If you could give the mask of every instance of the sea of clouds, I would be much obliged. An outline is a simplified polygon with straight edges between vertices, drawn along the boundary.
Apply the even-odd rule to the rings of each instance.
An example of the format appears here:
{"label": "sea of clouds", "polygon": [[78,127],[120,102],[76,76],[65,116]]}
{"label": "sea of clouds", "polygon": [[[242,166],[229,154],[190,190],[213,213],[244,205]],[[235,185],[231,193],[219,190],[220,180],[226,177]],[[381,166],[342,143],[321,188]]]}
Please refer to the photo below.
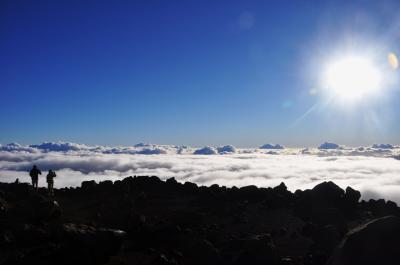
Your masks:
{"label": "sea of clouds", "polygon": [[181,182],[189,181],[202,185],[218,184],[228,186],[237,186],[256,185],[261,187],[276,186],[283,180],[290,190],[311,188],[321,182],[331,180],[342,187],[351,186],[362,191],[364,199],[375,198],[383,198],[393,200],[400,203],[400,147],[387,144],[376,144],[369,147],[352,148],[331,143],[324,143],[315,148],[286,148],[278,144],[266,144],[257,148],[241,149],[230,146],[194,148],[186,146],[139,144],[132,146],[111,147],[103,146],[90,146],[82,144],[59,142],[48,142],[37,145],[21,145],[14,143],[0,146],[0,182],[14,182],[18,177],[21,182],[30,182],[28,172],[34,163],[44,172],[38,184],[45,186],[45,170],[52,169],[57,173],[55,187],[78,186],[85,180],[103,181],[107,179],[116,180],[135,175],[156,175],[162,179],[174,177]]}

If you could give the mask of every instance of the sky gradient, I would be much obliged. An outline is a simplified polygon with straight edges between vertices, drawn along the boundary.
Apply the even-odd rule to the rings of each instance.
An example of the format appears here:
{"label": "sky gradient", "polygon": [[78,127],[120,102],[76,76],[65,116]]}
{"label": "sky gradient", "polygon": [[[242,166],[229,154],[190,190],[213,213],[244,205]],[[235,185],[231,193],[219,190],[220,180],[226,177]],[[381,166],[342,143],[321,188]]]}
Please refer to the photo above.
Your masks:
{"label": "sky gradient", "polygon": [[[383,65],[389,52],[399,53],[400,33],[399,4],[394,1],[294,1],[229,1],[229,5],[224,1],[20,1],[0,1],[0,143],[19,142],[24,144],[60,140],[92,144],[129,145],[141,142],[198,146],[231,144],[241,147],[251,147],[270,142],[293,146],[317,145],[326,140],[354,146],[373,144],[374,142],[400,144],[400,102],[399,85],[396,81],[386,86],[380,95],[346,106],[335,103],[321,95],[318,81],[325,59],[349,50],[370,51]],[[397,79],[398,72],[392,72],[391,78]]]}

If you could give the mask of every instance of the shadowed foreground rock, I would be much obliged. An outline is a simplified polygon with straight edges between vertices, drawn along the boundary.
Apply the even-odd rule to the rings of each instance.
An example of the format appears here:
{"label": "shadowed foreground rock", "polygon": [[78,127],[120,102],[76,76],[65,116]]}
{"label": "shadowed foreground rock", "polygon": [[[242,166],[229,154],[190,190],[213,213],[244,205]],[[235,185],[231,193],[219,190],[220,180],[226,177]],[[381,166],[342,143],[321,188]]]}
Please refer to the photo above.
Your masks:
{"label": "shadowed foreground rock", "polygon": [[338,247],[331,259],[329,263],[331,265],[337,265],[341,264],[346,265],[360,265],[393,264],[391,265],[399,264],[400,228],[400,218],[392,216],[388,216],[382,218],[376,219],[364,225],[358,227],[349,232],[343,241]]}
{"label": "shadowed foreground rock", "polygon": [[349,187],[344,190],[331,182],[324,182],[309,190],[290,192],[283,183],[273,188],[258,188],[254,186],[228,188],[217,185],[199,187],[193,183],[179,183],[173,178],[163,181],[156,177],[138,176],[114,182],[108,181],[101,182],[87,181],[77,188],[56,189],[54,198],[47,197],[44,188],[36,192],[27,184],[0,184],[0,264],[110,264],[180,264],[201,265],[226,264],[239,265],[244,264],[297,265],[400,264],[397,249],[400,244],[400,210],[394,202],[381,200],[359,201],[361,193]]}

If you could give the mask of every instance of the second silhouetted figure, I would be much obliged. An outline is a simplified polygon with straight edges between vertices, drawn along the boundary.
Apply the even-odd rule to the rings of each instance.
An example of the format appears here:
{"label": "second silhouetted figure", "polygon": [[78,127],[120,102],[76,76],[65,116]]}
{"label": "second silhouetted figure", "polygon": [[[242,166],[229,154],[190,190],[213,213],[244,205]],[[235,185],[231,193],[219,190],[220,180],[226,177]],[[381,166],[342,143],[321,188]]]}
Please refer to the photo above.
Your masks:
{"label": "second silhouetted figure", "polygon": [[30,175],[32,182],[32,186],[37,189],[38,189],[38,181],[39,175],[43,174],[42,173],[37,167],[35,164],[32,169],[30,171]]}
{"label": "second silhouetted figure", "polygon": [[54,178],[56,177],[56,173],[52,170],[50,169],[47,175],[48,191],[48,192],[50,196],[54,196],[54,189],[53,191],[54,183]]}

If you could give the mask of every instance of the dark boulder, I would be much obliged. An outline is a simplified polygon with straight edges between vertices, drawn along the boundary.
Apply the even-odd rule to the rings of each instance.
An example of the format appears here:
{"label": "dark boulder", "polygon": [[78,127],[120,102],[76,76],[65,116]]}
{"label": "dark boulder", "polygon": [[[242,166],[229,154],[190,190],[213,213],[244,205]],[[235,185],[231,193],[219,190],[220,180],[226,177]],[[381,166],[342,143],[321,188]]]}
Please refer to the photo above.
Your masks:
{"label": "dark boulder", "polygon": [[281,182],[279,185],[273,188],[274,191],[281,193],[287,192],[287,186],[283,183],[285,182]]}
{"label": "dark boulder", "polygon": [[186,248],[183,252],[183,264],[201,265],[206,264],[213,265],[217,265],[221,264],[221,257],[219,251],[215,248],[213,244],[207,240],[196,239],[194,240],[192,239],[190,243],[188,240]]}
{"label": "dark boulder", "polygon": [[355,190],[350,187],[347,187],[346,190],[346,194],[345,192],[344,198],[347,202],[353,204],[357,204],[359,200],[361,197],[361,193],[359,191]]}
{"label": "dark boulder", "polygon": [[172,257],[168,257],[164,254],[160,254],[156,256],[155,257],[151,262],[150,264],[153,265],[178,265],[178,262]]}
{"label": "dark boulder", "polygon": [[165,190],[167,196],[168,193],[168,196],[175,196],[183,191],[181,183],[179,183],[173,176],[165,181],[166,186],[164,190]]}
{"label": "dark boulder", "polygon": [[340,208],[341,208],[344,214],[349,218],[354,219],[358,218],[361,213],[358,210],[358,203],[361,197],[361,193],[359,191],[355,190],[350,187],[346,187],[346,192],[344,196],[344,199]]}
{"label": "dark boulder", "polygon": [[111,190],[113,186],[113,182],[110,180],[107,180],[99,182],[98,187],[103,190],[108,191],[110,191]]}
{"label": "dark boulder", "polygon": [[386,214],[391,215],[397,215],[399,212],[397,204],[395,202],[388,200],[386,203]]}
{"label": "dark boulder", "polygon": [[125,184],[129,185],[133,183],[134,179],[132,176],[131,176],[124,178],[121,182]]}
{"label": "dark boulder", "polygon": [[174,177],[170,177],[172,178],[168,178],[166,181],[167,184],[172,184],[173,185],[178,184],[178,183]]}
{"label": "dark boulder", "polygon": [[140,231],[136,234],[137,239],[141,238],[140,239],[140,243],[139,248],[143,247],[154,248],[160,248],[164,246],[170,248],[179,245],[179,240],[182,233],[181,227],[172,223],[167,223],[169,224],[154,226],[156,227],[148,227],[147,229]]}
{"label": "dark boulder", "polygon": [[5,217],[6,214],[8,209],[8,204],[5,199],[0,198],[0,218],[3,217]]}
{"label": "dark boulder", "polygon": [[265,195],[263,191],[258,188],[257,186],[253,185],[248,185],[250,186],[246,186],[239,188],[234,194],[233,192],[234,198],[241,200],[244,200],[252,202],[257,202],[262,200],[265,199]]}
{"label": "dark boulder", "polygon": [[57,241],[59,242],[60,246],[57,256],[59,260],[59,264],[97,264],[107,262],[110,256],[116,253],[119,249],[123,239],[127,236],[124,231],[111,229],[97,228],[81,224],[75,224],[69,223],[61,226],[57,234]]}
{"label": "dark boulder", "polygon": [[221,190],[220,191],[220,186],[217,184],[212,184],[209,188],[210,191],[215,193],[219,193]]}
{"label": "dark boulder", "polygon": [[306,190],[302,192],[296,190],[296,201],[294,207],[295,213],[301,218],[306,221],[310,221],[320,225],[327,225],[332,224],[340,226],[342,229],[346,229],[346,219],[344,213],[343,207],[345,199],[344,198],[345,194],[342,189],[332,182],[324,182],[314,187],[312,190]]}
{"label": "dark boulder", "polygon": [[377,217],[381,217],[391,215],[399,215],[400,213],[396,203],[389,201],[386,202],[384,199],[377,199],[379,200],[370,199],[364,206],[367,210],[372,212],[373,215]]}
{"label": "dark boulder", "polygon": [[395,265],[400,264],[399,248],[400,244],[400,217],[388,216],[382,218],[376,219],[364,225],[359,226],[348,233],[331,258],[328,263],[328,265]]}
{"label": "dark boulder", "polygon": [[55,218],[58,218],[61,214],[62,212],[60,206],[58,202],[54,200],[47,200],[40,203],[36,206],[35,213],[37,219],[42,220],[47,220]]}
{"label": "dark boulder", "polygon": [[183,186],[184,191],[187,193],[192,194],[198,191],[199,189],[197,185],[197,184],[189,182],[185,182]]}
{"label": "dark boulder", "polygon": [[146,188],[151,188],[158,185],[164,183],[156,176],[136,176],[133,178],[133,182],[136,186],[140,186]]}
{"label": "dark boulder", "polygon": [[245,240],[240,240],[242,241],[241,248],[238,252],[236,257],[234,260],[233,264],[238,265],[245,265],[249,264],[256,265],[262,265],[266,264],[273,265],[278,264],[279,260],[278,252],[272,239],[268,234],[263,235],[257,235]]}
{"label": "dark boulder", "polygon": [[52,236],[50,231],[44,227],[41,227],[30,224],[24,224],[20,225],[16,225],[14,228],[14,232],[16,243],[20,246],[39,245],[44,243],[52,239]]}
{"label": "dark boulder", "polygon": [[327,182],[324,182],[317,185],[312,189],[313,196],[315,200],[322,201],[326,203],[327,204],[337,206],[340,201],[344,197],[345,193],[341,188],[331,181]]}
{"label": "dark boulder", "polygon": [[0,247],[2,246],[6,246],[12,244],[16,241],[15,236],[12,231],[8,230],[4,230],[0,232]]}
{"label": "dark boulder", "polygon": [[38,193],[34,192],[34,193],[29,194],[27,200],[21,200],[14,204],[12,208],[10,208],[9,213],[15,218],[22,218],[29,222],[35,222],[35,223],[39,222],[48,221],[56,218],[61,215],[61,209],[57,201],[48,198]]}
{"label": "dark boulder", "polygon": [[331,265],[386,264],[400,264],[394,261],[398,251],[391,246],[400,246],[400,226],[398,217],[375,220],[381,226],[371,223],[354,230],[345,237],[347,229],[391,212],[393,216],[400,216],[399,209],[394,202],[382,200],[360,201],[360,192],[350,188],[343,190],[331,182],[322,183],[313,189],[291,193],[283,182],[275,188],[250,186],[239,188],[235,187],[229,188],[217,185],[199,187],[193,183],[180,184],[173,178],[163,181],[156,177],[128,177],[122,181],[84,182],[81,187],[56,189],[56,197],[48,197],[46,188],[32,189],[29,185],[0,183],[0,206],[5,205],[5,216],[0,208],[0,264],[89,265],[102,264],[160,264],[181,265],[219,264],[324,265],[331,256]]}
{"label": "dark boulder", "polygon": [[324,208],[322,207],[320,208],[317,207],[313,209],[313,221],[318,224],[323,225],[327,225],[331,224],[336,225],[344,229],[346,228],[346,220],[345,218],[339,209],[335,208]]}
{"label": "dark boulder", "polygon": [[313,231],[312,238],[314,242],[313,249],[321,252],[330,253],[335,248],[342,238],[343,237],[343,233],[336,226],[332,225],[328,225],[320,227],[319,227]]}
{"label": "dark boulder", "polygon": [[82,191],[83,190],[87,192],[88,191],[92,191],[96,188],[97,184],[94,180],[89,180],[91,181],[83,181],[81,184]]}
{"label": "dark boulder", "polygon": [[295,260],[293,258],[289,257],[282,257],[284,258],[280,258],[282,259],[280,260],[278,265],[295,265],[297,264]]}

